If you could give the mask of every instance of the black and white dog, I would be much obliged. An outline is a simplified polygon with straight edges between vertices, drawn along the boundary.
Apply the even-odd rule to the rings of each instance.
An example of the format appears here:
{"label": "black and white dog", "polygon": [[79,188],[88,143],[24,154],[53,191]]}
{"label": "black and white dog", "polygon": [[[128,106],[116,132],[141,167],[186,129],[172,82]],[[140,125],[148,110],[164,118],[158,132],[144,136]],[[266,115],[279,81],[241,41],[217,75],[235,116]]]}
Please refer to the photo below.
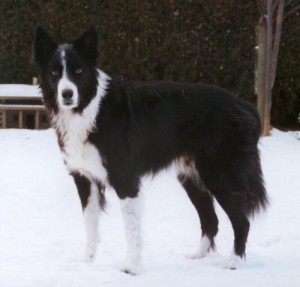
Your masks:
{"label": "black and white dog", "polygon": [[128,253],[127,264],[123,271],[135,274],[140,263],[140,206],[139,193],[141,178],[146,175],[153,174],[173,164],[177,167],[178,178],[196,209],[199,215],[202,233],[198,252],[195,257],[200,258],[205,256],[209,250],[214,248],[214,239],[218,230],[218,221],[213,204],[214,197],[227,214],[234,230],[234,251],[229,259],[227,268],[235,269],[237,260],[245,255],[245,247],[250,226],[248,218],[261,208],[265,208],[268,202],[263,182],[259,156],[257,145],[260,133],[260,122],[257,112],[251,105],[222,89],[206,85],[167,81],[139,82],[116,78],[111,78],[97,67],[99,54],[97,33],[94,24],[88,30],[79,36],[73,43],[58,45],[42,27],[36,29],[34,45],[34,58],[39,68],[40,84],[45,103],[57,132],[58,140],[64,161],[70,173],[74,178],[82,204],[86,227],[87,239],[85,260],[92,261],[95,256],[98,239],[98,216],[105,204],[104,190],[107,185],[112,186],[120,199],[128,244]]}

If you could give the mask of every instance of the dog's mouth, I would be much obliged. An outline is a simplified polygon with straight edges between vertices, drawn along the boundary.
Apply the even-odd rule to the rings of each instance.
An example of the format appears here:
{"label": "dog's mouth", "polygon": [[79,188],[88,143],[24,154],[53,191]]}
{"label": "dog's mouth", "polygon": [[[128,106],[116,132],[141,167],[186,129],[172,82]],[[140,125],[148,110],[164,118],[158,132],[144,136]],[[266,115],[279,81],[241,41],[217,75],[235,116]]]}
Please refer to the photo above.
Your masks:
{"label": "dog's mouth", "polygon": [[68,110],[73,109],[77,107],[77,103],[72,99],[60,99],[59,98],[58,103],[61,109]]}
{"label": "dog's mouth", "polygon": [[63,102],[63,106],[67,106],[67,107],[71,106],[75,105],[74,104],[73,100],[64,100]]}
{"label": "dog's mouth", "polygon": [[61,108],[64,110],[72,110],[77,108],[77,105],[71,104],[64,104]]}

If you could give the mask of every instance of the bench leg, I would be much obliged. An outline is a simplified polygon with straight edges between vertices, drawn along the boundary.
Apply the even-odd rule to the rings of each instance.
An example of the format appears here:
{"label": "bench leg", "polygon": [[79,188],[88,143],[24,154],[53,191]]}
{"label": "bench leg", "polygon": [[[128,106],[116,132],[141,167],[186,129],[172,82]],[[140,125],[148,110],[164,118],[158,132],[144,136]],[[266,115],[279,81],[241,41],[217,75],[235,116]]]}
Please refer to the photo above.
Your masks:
{"label": "bench leg", "polygon": [[35,113],[35,129],[39,129],[39,123],[40,113],[41,112],[37,111]]}
{"label": "bench leg", "polygon": [[2,113],[2,128],[4,128],[5,130],[6,126],[6,110],[3,110]]}
{"label": "bench leg", "polygon": [[19,128],[22,129],[23,127],[23,111],[19,111]]}

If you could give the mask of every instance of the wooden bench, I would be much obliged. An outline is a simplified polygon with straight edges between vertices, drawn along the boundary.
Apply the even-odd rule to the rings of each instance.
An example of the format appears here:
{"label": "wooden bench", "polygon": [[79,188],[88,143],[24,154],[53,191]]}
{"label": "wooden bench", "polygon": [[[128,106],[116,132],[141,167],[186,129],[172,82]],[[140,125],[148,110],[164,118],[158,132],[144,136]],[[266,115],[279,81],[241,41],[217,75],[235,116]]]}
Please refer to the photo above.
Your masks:
{"label": "wooden bench", "polygon": [[26,111],[30,111],[34,112],[35,117],[34,122],[34,128],[39,130],[40,126],[40,111],[45,111],[45,106],[43,105],[31,105],[11,104],[0,104],[0,108],[1,120],[2,129],[7,127],[7,111],[17,111],[19,116],[18,117],[18,126],[20,129],[24,128],[23,117],[23,112]]}
{"label": "wooden bench", "polygon": [[34,128],[39,130],[40,126],[40,116],[42,111],[45,111],[45,107],[43,103],[41,94],[39,92],[38,86],[34,85],[5,84],[0,84],[0,128],[7,128],[8,124],[8,120],[7,117],[9,112],[13,111],[18,113],[18,128],[24,128],[24,112],[32,112],[34,115]]}

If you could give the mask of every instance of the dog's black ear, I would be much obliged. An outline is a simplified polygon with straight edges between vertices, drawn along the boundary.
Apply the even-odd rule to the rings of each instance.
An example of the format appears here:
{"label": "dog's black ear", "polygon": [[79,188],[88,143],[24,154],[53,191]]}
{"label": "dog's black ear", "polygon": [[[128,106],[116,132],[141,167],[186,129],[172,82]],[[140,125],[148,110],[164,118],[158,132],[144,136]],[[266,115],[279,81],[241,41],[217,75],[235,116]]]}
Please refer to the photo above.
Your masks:
{"label": "dog's black ear", "polygon": [[51,37],[41,26],[37,26],[35,33],[34,44],[33,48],[34,50],[34,59],[37,64],[41,66],[45,64],[50,58],[58,46]]}
{"label": "dog's black ear", "polygon": [[95,24],[91,24],[88,29],[79,36],[73,43],[74,48],[82,55],[88,60],[92,62],[93,63],[97,63],[99,55],[99,42],[98,35],[97,33]]}

